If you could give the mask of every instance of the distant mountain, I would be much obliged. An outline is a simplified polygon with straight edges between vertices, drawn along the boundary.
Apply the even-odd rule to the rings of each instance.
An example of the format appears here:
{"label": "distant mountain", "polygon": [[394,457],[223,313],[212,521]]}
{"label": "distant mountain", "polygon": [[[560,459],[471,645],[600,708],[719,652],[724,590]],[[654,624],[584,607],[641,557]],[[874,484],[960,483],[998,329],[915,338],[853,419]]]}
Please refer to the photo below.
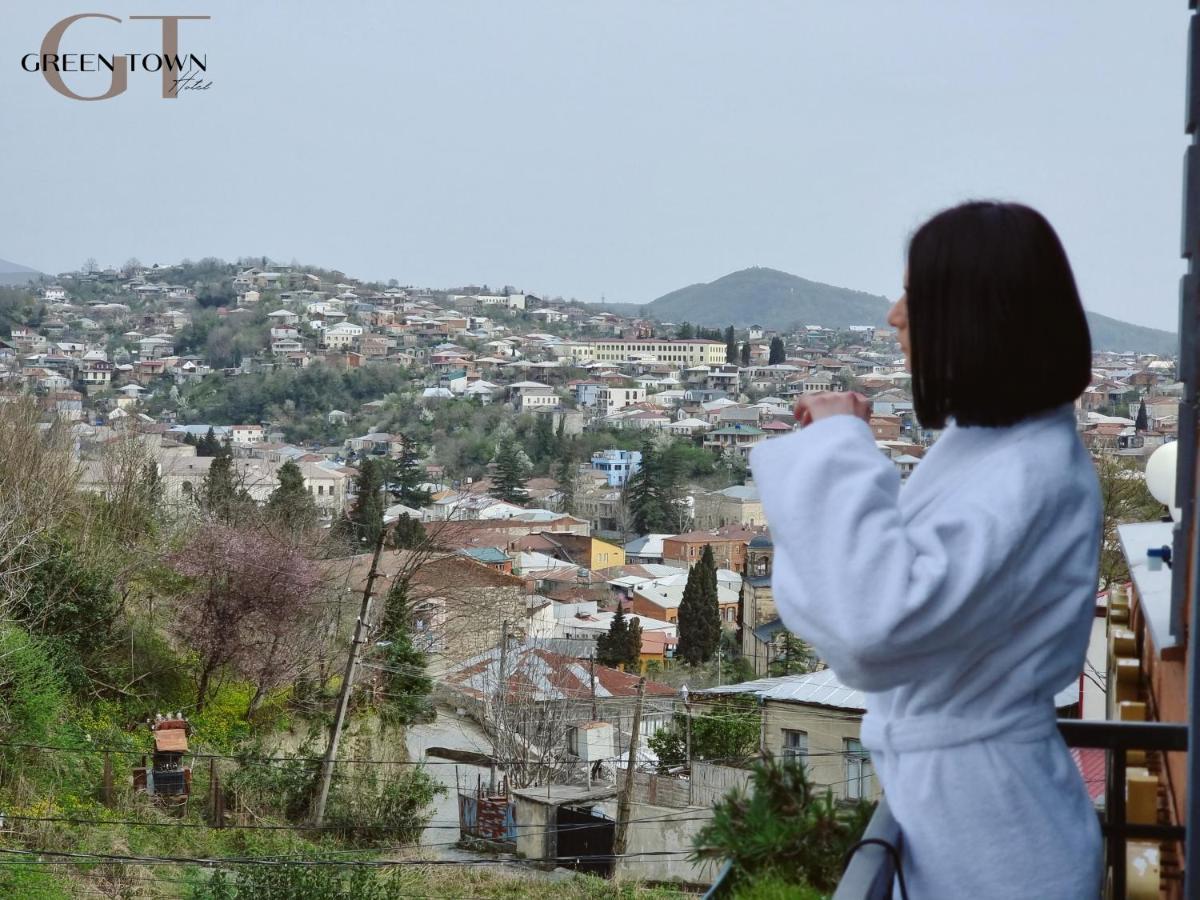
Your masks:
{"label": "distant mountain", "polygon": [[1096,313],[1087,312],[1094,349],[1102,350],[1126,351],[1144,353],[1152,353],[1162,356],[1174,356],[1178,354],[1179,343],[1177,333],[1137,325],[1125,322]]}
{"label": "distant mountain", "polygon": [[[713,326],[757,324],[769,329],[783,330],[810,324],[833,328],[861,325],[884,326],[890,300],[880,296],[812,281],[774,269],[754,267],[737,271],[709,283],[696,284],[671,292],[641,307],[640,314],[663,321]],[[1175,333],[1136,325],[1088,312],[1094,349],[1151,353],[1168,356],[1177,354],[1178,341]]]}
{"label": "distant mountain", "polygon": [[43,276],[41,272],[15,263],[0,259],[0,285],[22,285],[31,280],[35,280]]}
{"label": "distant mountain", "polygon": [[643,314],[665,321],[683,322],[712,326],[759,324],[770,329],[789,329],[797,325],[814,324],[829,327],[846,327],[852,325],[884,325],[889,302],[880,296],[811,281],[775,269],[754,267],[732,273],[707,284],[695,284],[669,293],[645,305]]}

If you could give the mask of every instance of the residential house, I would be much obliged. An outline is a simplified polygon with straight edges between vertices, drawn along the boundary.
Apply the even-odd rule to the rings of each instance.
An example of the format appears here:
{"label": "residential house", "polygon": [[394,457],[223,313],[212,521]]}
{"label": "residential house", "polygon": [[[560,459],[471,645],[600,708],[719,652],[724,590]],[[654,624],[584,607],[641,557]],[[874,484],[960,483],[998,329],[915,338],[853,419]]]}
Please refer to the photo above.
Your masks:
{"label": "residential house", "polygon": [[761,526],[767,524],[757,486],[752,481],[744,485],[734,485],[719,491],[703,492],[695,496],[695,525],[697,529],[708,530],[716,529],[726,525]]}
{"label": "residential house", "polygon": [[591,469],[604,475],[609,487],[619,487],[625,485],[631,477],[640,470],[642,455],[640,451],[609,449],[593,453],[591,460]]}
{"label": "residential house", "polygon": [[763,711],[762,750],[779,758],[801,762],[818,791],[830,790],[838,800],[878,800],[880,787],[867,751],[861,742],[861,723],[866,707],[864,694],[840,683],[830,668],[811,673],[771,678],[691,692],[694,715],[701,715],[704,704],[730,696],[752,696],[759,700]]}
{"label": "residential house", "polygon": [[745,570],[748,543],[763,529],[751,529],[738,525],[728,525],[717,529],[693,531],[668,537],[663,540],[663,563],[678,565],[689,569],[699,561],[706,545],[712,547],[714,560],[718,568],[728,569],[739,573]]}
{"label": "residential house", "polygon": [[704,434],[703,445],[707,448],[731,455],[739,456],[744,459],[748,458],[751,450],[765,439],[767,433],[755,426],[739,424],[735,424],[717,428]]}

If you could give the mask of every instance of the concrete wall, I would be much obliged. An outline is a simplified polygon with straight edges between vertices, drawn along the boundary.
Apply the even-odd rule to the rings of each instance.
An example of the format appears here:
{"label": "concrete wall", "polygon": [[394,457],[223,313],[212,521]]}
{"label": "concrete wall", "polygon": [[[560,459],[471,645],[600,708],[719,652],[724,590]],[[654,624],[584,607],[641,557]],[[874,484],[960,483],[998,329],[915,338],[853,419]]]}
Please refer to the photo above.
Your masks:
{"label": "concrete wall", "polygon": [[[712,810],[693,807],[678,809],[636,802],[631,804],[630,822],[627,834],[627,854],[691,850],[696,834],[712,819]],[[717,872],[712,863],[692,863],[684,852],[660,856],[627,856],[617,860],[613,877],[618,879],[678,882],[692,884],[709,884]],[[617,811],[616,799],[601,804],[604,812],[615,819]]]}
{"label": "concrete wall", "polygon": [[528,798],[517,796],[515,800],[516,843],[518,855],[528,859],[540,859],[555,855],[554,850],[555,841],[553,831],[556,818],[556,807],[532,801]]}

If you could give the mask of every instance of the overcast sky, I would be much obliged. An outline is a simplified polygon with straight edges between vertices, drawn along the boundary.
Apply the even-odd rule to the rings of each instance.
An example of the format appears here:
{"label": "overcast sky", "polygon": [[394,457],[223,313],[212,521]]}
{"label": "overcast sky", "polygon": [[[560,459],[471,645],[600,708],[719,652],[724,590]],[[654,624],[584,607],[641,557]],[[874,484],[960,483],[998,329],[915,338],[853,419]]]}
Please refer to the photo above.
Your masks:
{"label": "overcast sky", "polygon": [[[822,0],[396,0],[374,3],[319,0],[190,0],[180,3],[3,0],[0,33],[0,194],[5,200],[0,257],[52,273],[78,267],[88,256],[116,265],[134,255],[146,263],[258,254],[338,268],[354,276],[433,286],[485,283],[593,300],[638,302],[751,265],[770,266],[828,283],[894,296],[900,286],[905,238],[926,215],[949,203],[980,196],[1022,200],[1043,209],[1064,239],[1089,309],[1145,325],[1176,327],[1186,9],[1184,0],[1131,4],[1122,0],[845,2]],[[212,21],[181,24],[181,50],[207,54],[212,88],[165,102],[155,76],[133,73],[127,93],[99,103],[68,100],[19,65],[55,21],[78,12],[210,14]],[[62,51],[151,52],[159,48],[158,22],[81,22],[68,31]]]}

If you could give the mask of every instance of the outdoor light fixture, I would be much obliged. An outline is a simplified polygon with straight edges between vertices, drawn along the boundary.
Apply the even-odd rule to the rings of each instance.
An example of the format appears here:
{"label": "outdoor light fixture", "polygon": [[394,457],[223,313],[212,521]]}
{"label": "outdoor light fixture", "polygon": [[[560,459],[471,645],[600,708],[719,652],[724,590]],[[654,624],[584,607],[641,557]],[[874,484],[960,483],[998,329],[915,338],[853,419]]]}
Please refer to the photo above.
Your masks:
{"label": "outdoor light fixture", "polygon": [[1147,487],[1152,496],[1170,509],[1173,520],[1178,521],[1180,517],[1180,510],[1176,503],[1175,491],[1178,448],[1177,442],[1170,442],[1158,448],[1148,459],[1145,474]]}

